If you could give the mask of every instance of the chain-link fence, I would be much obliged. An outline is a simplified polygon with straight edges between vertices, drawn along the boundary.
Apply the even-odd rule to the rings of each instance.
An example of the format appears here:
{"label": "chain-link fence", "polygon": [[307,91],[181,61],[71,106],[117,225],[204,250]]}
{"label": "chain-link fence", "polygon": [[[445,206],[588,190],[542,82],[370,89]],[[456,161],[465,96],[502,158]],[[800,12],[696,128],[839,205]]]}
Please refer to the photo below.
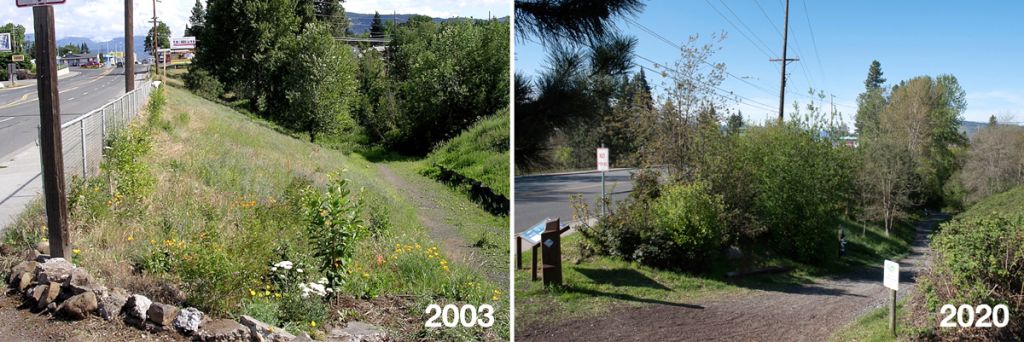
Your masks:
{"label": "chain-link fence", "polygon": [[106,104],[100,108],[92,111],[62,125],[61,129],[65,178],[69,181],[72,177],[86,178],[97,175],[107,140],[111,135],[127,126],[130,122],[144,107],[154,86],[148,80],[138,84],[136,89]]}

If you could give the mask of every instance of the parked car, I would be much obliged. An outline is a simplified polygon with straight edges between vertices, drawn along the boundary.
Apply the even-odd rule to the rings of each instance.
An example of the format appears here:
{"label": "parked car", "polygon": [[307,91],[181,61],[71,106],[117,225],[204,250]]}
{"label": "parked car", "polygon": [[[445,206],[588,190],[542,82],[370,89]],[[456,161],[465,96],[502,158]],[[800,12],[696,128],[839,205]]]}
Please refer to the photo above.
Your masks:
{"label": "parked car", "polygon": [[98,68],[102,65],[101,64],[95,61],[90,61],[82,65],[83,68]]}

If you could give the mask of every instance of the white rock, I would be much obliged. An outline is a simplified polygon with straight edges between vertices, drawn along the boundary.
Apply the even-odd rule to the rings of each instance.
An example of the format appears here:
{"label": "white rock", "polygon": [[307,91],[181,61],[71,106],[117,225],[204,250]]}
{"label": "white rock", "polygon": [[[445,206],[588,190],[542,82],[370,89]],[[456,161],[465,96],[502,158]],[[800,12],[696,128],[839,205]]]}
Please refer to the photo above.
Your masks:
{"label": "white rock", "polygon": [[173,326],[177,329],[189,335],[193,334],[198,330],[199,326],[203,319],[204,313],[197,309],[192,307],[190,307],[180,311],[174,321]]}

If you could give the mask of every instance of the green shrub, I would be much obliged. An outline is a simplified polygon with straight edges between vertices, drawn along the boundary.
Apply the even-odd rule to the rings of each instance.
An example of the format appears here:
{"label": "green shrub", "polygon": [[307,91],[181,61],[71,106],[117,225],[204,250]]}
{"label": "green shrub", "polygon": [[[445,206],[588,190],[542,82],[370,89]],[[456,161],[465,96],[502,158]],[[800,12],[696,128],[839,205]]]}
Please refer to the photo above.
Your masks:
{"label": "green shrub", "polygon": [[431,164],[423,173],[429,176],[463,189],[478,203],[493,214],[508,215],[510,193],[509,182],[509,128],[510,122],[508,109],[506,108],[491,116],[480,120],[461,134],[438,147],[427,158]]}
{"label": "green shrub", "polygon": [[[1009,202],[1008,199],[1024,195],[1024,187],[1019,187],[1009,192],[994,196],[982,201],[954,220],[943,224],[931,243],[934,253],[934,260],[922,279],[926,309],[934,314],[943,304],[971,304],[1008,305],[1011,314],[1024,312],[1024,297],[1020,291],[1024,286],[1024,201]],[[1011,319],[1007,327],[999,329],[971,329],[970,333],[983,335],[993,340],[1003,340],[1024,334],[1024,322],[1018,319]]]}
{"label": "green shrub", "polygon": [[192,67],[188,73],[184,75],[184,80],[186,87],[194,93],[202,97],[213,100],[219,98],[224,92],[224,87],[217,79],[204,69],[196,67]]}
{"label": "green shrub", "polygon": [[594,227],[582,229],[581,233],[587,240],[585,254],[592,253],[615,256],[653,266],[692,270],[703,270],[716,255],[721,245],[724,228],[722,217],[724,206],[721,197],[710,193],[707,184],[698,182],[687,184],[672,184],[663,186],[657,191],[661,195],[654,199],[638,200],[626,200],[606,216]]}
{"label": "green shrub", "polygon": [[[661,191],[661,195],[653,202],[652,208],[654,221],[650,236],[641,232],[648,247],[641,248],[637,259],[646,260],[650,264],[672,265],[676,263],[684,263],[679,268],[701,268],[688,266],[705,264],[714,256],[721,244],[723,225],[721,218],[723,210],[723,204],[720,197],[709,193],[707,184],[699,183],[668,185]],[[656,243],[660,240],[665,240],[663,244]]]}
{"label": "green shrub", "polygon": [[740,158],[736,162],[735,167],[745,169],[748,179],[731,186],[750,187],[752,196],[749,203],[729,203],[733,206],[744,208],[764,228],[774,250],[802,262],[818,264],[839,253],[834,222],[842,213],[842,207],[852,189],[851,172],[852,168],[847,149],[833,147],[830,141],[817,138],[816,133],[792,124],[784,124],[751,129],[741,136],[737,149]]}
{"label": "green shrub", "polygon": [[361,196],[353,196],[348,188],[348,180],[335,177],[328,185],[326,190],[322,192],[309,188],[303,191],[303,213],[307,220],[307,232],[314,255],[319,259],[319,267],[329,281],[329,287],[336,288],[343,284],[348,275],[349,264],[357,246],[358,240],[366,234],[362,214],[364,204]]}
{"label": "green shrub", "polygon": [[116,208],[128,209],[133,208],[143,209],[134,205],[140,203],[153,193],[156,181],[148,165],[143,159],[152,149],[152,139],[150,133],[145,128],[137,126],[132,126],[128,128],[114,133],[104,160],[101,164],[101,169],[108,174],[113,186],[113,195],[107,205]]}

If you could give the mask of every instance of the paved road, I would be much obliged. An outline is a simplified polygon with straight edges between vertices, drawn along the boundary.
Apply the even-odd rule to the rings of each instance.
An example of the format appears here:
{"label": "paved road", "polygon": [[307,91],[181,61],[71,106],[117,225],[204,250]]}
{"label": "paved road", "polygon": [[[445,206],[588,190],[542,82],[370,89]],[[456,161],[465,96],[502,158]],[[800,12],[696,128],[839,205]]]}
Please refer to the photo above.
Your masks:
{"label": "paved road", "polygon": [[[81,69],[72,67],[71,71],[74,75],[62,78],[58,81],[62,122],[67,122],[98,108],[124,94],[124,68]],[[34,143],[38,135],[37,127],[39,123],[39,108],[36,83],[32,80],[23,80],[18,82],[19,86],[29,84],[25,87],[0,89],[0,157],[6,156],[30,144]],[[148,68],[144,65],[138,65],[136,78],[143,78]]]}
{"label": "paved road", "polygon": [[[529,176],[515,177],[515,218],[514,227],[516,232],[520,232],[547,218],[560,218],[563,223],[568,223],[572,221],[573,213],[569,200],[570,195],[582,194],[588,203],[593,204],[597,202],[601,194],[601,173],[597,172],[581,173]],[[606,190],[614,203],[628,197],[633,188],[630,173],[631,169],[610,171],[606,175]],[[592,209],[600,210],[600,206]]]}

